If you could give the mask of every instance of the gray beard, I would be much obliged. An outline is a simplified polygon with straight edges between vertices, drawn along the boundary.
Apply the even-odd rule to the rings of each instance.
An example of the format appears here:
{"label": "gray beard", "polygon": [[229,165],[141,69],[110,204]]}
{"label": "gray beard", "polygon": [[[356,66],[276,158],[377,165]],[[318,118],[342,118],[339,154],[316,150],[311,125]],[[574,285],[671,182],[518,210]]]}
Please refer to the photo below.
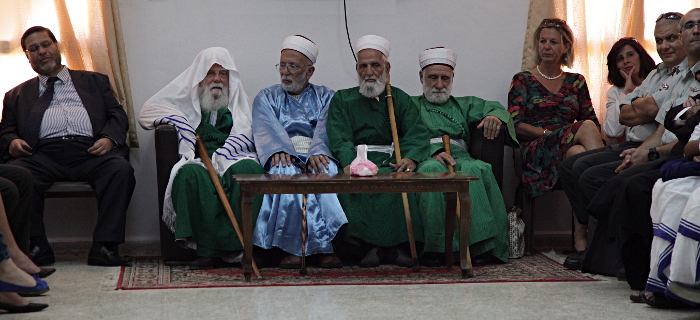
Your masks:
{"label": "gray beard", "polygon": [[[359,91],[361,95],[367,98],[374,98],[378,96],[385,90],[386,82],[386,73],[378,78],[372,77],[365,79],[359,78]],[[376,82],[368,82],[369,79],[376,79]]]}
{"label": "gray beard", "polygon": [[200,86],[198,92],[199,90],[200,105],[201,109],[210,112],[215,112],[223,108],[227,108],[229,103],[229,96],[228,87],[223,87],[220,94],[216,95],[213,90],[219,91],[220,90],[211,88],[218,87],[222,87],[222,84],[211,83],[208,87],[204,87]]}
{"label": "gray beard", "polygon": [[441,90],[431,88],[427,83],[423,85],[423,90],[426,100],[433,104],[439,105],[444,103],[450,98],[451,94],[451,89],[452,89],[451,85]]}
{"label": "gray beard", "polygon": [[288,85],[281,83],[282,88],[289,93],[301,93],[302,90],[306,84],[305,80],[308,72],[308,70],[303,73],[299,75],[295,78],[288,75],[282,76],[281,79],[287,79],[292,80],[292,83]]}

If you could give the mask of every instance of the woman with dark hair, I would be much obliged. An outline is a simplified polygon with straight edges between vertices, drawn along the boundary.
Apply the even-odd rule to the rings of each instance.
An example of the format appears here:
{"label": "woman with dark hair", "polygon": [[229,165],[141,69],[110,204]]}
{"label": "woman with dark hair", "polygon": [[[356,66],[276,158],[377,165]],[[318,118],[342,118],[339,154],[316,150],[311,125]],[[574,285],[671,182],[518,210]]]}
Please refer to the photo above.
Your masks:
{"label": "woman with dark hair", "polygon": [[620,124],[619,117],[620,110],[619,106],[626,96],[639,86],[649,73],[654,69],[656,65],[654,61],[641,45],[633,38],[627,37],[619,40],[614,44],[607,56],[608,78],[608,82],[613,85],[607,92],[606,115],[606,119],[603,125],[603,131],[609,146],[618,143],[621,137],[626,134],[630,127]]}
{"label": "woman with dark hair", "polygon": [[557,164],[568,156],[603,146],[599,131],[599,123],[593,108],[585,78],[580,74],[563,71],[562,66],[572,66],[574,58],[572,32],[563,19],[544,19],[535,32],[534,41],[536,48],[536,66],[529,70],[518,73],[513,77],[508,97],[509,111],[515,123],[517,137],[521,144],[524,172],[522,178],[528,197],[533,198],[550,190],[558,180]]}

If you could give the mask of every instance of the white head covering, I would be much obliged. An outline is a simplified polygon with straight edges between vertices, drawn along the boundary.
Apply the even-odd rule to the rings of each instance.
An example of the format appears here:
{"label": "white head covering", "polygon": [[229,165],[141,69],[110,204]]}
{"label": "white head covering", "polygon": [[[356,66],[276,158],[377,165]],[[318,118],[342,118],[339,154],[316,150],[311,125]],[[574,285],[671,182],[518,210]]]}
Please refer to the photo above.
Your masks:
{"label": "white head covering", "polygon": [[356,46],[358,53],[365,49],[374,49],[379,51],[388,58],[391,50],[391,45],[389,41],[382,37],[375,35],[365,35],[357,40]]}
{"label": "white head covering", "polygon": [[442,47],[438,47],[434,48],[430,48],[423,51],[419,54],[419,61],[421,69],[433,64],[442,64],[447,65],[454,69],[456,65],[456,53],[452,50]]}
{"label": "white head covering", "polygon": [[315,64],[319,52],[318,48],[315,43],[308,39],[300,35],[296,35],[294,36],[290,36],[284,39],[282,46],[282,50],[289,49],[297,51],[303,54],[311,60],[312,64]]}
{"label": "white head covering", "polygon": [[171,196],[173,180],[177,172],[183,165],[192,163],[202,165],[200,159],[194,159],[195,131],[201,120],[201,111],[198,90],[199,83],[204,79],[212,66],[217,63],[229,71],[229,102],[228,107],[233,117],[233,126],[223,146],[215,151],[211,160],[217,172],[221,175],[235,162],[245,159],[257,160],[253,143],[253,138],[251,124],[252,111],[250,102],[243,89],[233,58],[227,49],[218,47],[211,47],[200,52],[188,68],[145,103],[140,112],[138,122],[145,129],[153,129],[161,124],[169,124],[175,126],[179,136],[178,149],[181,158],[173,167],[165,195],[163,219],[172,231],[175,226],[175,214]]}
{"label": "white head covering", "polygon": [[201,111],[198,90],[199,83],[205,78],[209,70],[214,64],[218,64],[229,71],[229,103],[228,108],[231,112],[234,120],[234,128],[240,127],[247,119],[247,127],[250,127],[251,109],[248,97],[243,90],[239,75],[236,68],[234,60],[227,49],[219,47],[213,47],[201,51],[196,57],[191,65],[177,77],[147,101],[140,112],[139,123],[146,129],[151,129],[156,118],[173,114],[180,114],[187,119],[191,126],[196,129],[201,119]]}

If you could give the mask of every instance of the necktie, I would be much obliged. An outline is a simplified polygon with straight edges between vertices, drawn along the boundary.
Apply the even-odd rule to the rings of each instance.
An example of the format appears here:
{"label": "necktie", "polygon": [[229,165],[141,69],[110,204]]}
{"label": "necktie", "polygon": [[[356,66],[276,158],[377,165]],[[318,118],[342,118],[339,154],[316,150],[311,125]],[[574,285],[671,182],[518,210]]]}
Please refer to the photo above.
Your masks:
{"label": "necktie", "polygon": [[47,81],[47,86],[45,90],[31,110],[27,120],[25,132],[26,132],[25,141],[33,148],[35,147],[39,139],[41,123],[45,112],[53,99],[54,89],[54,83],[59,79],[56,77],[49,77]]}

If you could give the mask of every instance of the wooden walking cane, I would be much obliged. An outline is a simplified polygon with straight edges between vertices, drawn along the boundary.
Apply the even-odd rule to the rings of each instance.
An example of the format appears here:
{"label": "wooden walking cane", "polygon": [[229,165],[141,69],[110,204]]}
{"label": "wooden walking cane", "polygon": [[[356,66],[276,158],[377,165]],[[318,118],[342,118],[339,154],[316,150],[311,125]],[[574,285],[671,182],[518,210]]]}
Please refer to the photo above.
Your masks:
{"label": "wooden walking cane", "polygon": [[[242,246],[244,245],[243,237],[236,219],[227,197],[226,196],[223,188],[216,172],[209,157],[205,146],[199,134],[196,135],[196,148],[202,161],[205,166],[218,195],[231,222]],[[261,277],[261,276],[254,260],[252,260],[252,267],[254,272],[257,277]]]}
{"label": "wooden walking cane", "polygon": [[[302,239],[301,248],[302,254],[301,258],[301,262],[300,275],[305,276],[308,272],[306,266],[306,247],[307,231],[308,233],[307,226],[307,198],[306,194],[302,194],[302,226],[301,235]],[[306,167],[302,164],[296,164],[297,167],[300,168],[302,173],[307,173]]]}
{"label": "wooden walking cane", "polygon": [[[442,138],[443,144],[443,148],[444,148],[446,153],[451,156],[451,150],[450,139],[449,135],[445,135]],[[461,212],[459,204],[459,198],[457,201],[457,205],[456,210],[457,218],[461,218]],[[449,171],[449,172],[453,172],[455,171],[453,166],[449,164],[446,164]]]}
{"label": "wooden walking cane", "polygon": [[[397,164],[402,160],[398,135],[393,100],[390,82],[390,76],[387,72],[386,91],[386,98],[387,100],[389,117]],[[406,223],[411,253],[413,261],[413,271],[419,271],[419,265],[416,248],[409,205],[407,195],[407,193],[402,193],[402,197],[404,209]]]}
{"label": "wooden walking cane", "polygon": [[300,270],[300,275],[304,276],[307,274],[306,261],[306,249],[307,227],[307,199],[306,194],[302,194],[302,258],[302,264]]}
{"label": "wooden walking cane", "polygon": [[[445,150],[445,152],[451,156],[451,148],[450,139],[449,135],[443,135],[442,139],[443,143],[443,147]],[[461,219],[461,208],[459,196],[457,196],[456,203],[456,213],[457,219]],[[449,269],[452,266],[453,258],[450,254],[447,258],[447,263]],[[455,171],[453,166],[447,163],[447,167],[450,173]],[[467,258],[471,261],[469,248],[467,245],[466,252]],[[452,241],[450,239],[449,244],[451,245]],[[454,230],[453,228],[449,230]],[[451,247],[449,251],[451,252]]]}

